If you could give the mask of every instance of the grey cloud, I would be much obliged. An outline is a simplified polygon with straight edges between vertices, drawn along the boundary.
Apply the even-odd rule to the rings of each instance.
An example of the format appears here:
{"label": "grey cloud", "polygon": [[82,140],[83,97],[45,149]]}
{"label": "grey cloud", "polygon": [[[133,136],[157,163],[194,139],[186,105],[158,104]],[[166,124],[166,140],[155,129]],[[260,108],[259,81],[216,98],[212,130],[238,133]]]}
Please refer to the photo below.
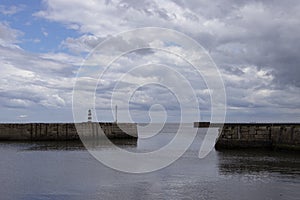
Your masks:
{"label": "grey cloud", "polygon": [[[270,108],[287,108],[286,113],[292,113],[289,109],[298,107],[300,80],[300,59],[299,55],[300,49],[300,1],[292,0],[282,1],[276,0],[259,1],[255,0],[201,1],[197,0],[185,1],[181,0],[175,1],[135,1],[131,0],[115,1],[108,1],[91,6],[86,1],[67,1],[53,0],[44,2],[46,8],[33,15],[63,24],[70,28],[75,27],[82,36],[77,38],[66,38],[61,45],[74,53],[88,52],[102,41],[108,38],[112,39],[111,46],[106,48],[107,54],[111,51],[121,51],[131,46],[135,48],[146,45],[137,35],[132,42],[123,38],[110,36],[133,28],[148,26],[156,26],[175,29],[185,33],[195,39],[208,50],[219,67],[224,78],[228,97],[228,104],[232,108],[231,112],[235,115],[233,109],[247,108],[257,108],[260,114],[262,109],[270,112]],[[30,71],[41,76],[45,76],[45,82],[38,80],[32,81],[37,85],[46,85],[46,89],[56,89],[50,94],[55,95],[56,90],[69,91],[71,86],[54,86],[60,83],[68,82],[75,73],[77,66],[77,60],[67,54],[64,58],[55,58],[48,55],[31,55],[21,50],[8,50],[5,45],[16,45],[21,33],[10,28],[8,24],[0,24],[0,37],[4,41],[10,41],[0,48],[1,55],[7,55],[3,62],[11,63],[18,68]],[[126,68],[132,64],[139,64],[143,62],[135,62],[139,56],[146,58],[155,55],[155,51],[147,50],[134,52],[112,71],[114,76],[107,76],[108,84],[97,90],[101,98],[108,100],[110,94],[105,91],[113,88],[112,81],[122,72],[122,67]],[[162,72],[152,72],[146,70],[139,75],[143,78],[150,75],[154,77],[167,76]],[[172,65],[172,55],[153,59],[154,63],[160,61],[165,64]],[[154,99],[149,98],[148,104],[159,100],[164,103],[169,97],[162,95]],[[202,102],[201,106],[205,107],[208,98],[200,94]],[[146,90],[153,96],[160,94],[158,90]],[[143,109],[145,108],[136,101],[133,107]],[[25,98],[20,96],[10,96],[11,99]],[[59,82],[52,81],[55,76],[59,77]],[[186,66],[186,74],[193,74]],[[195,80],[198,78],[191,75],[190,80]],[[129,81],[124,86],[128,87],[132,86]],[[41,101],[41,99],[33,99],[33,101]],[[67,6],[72,4],[72,10]],[[58,105],[60,100],[56,98]],[[20,79],[15,79],[23,83]]]}
{"label": "grey cloud", "polygon": [[64,40],[61,45],[63,47],[68,49],[75,53],[85,52],[89,52],[104,40],[104,38],[93,36],[95,35],[84,35],[78,38],[71,38],[69,37]]}
{"label": "grey cloud", "polygon": [[8,46],[17,48],[16,47],[18,46],[13,45],[19,42],[18,38],[24,34],[21,31],[11,28],[7,22],[0,22],[0,45]]}
{"label": "grey cloud", "polygon": [[[166,27],[175,28],[188,34],[194,37],[214,54],[218,47],[225,44],[233,44],[230,50],[234,50],[236,44],[240,43],[244,46],[245,50],[244,54],[234,54],[228,59],[233,61],[227,64],[235,65],[240,63],[254,65],[258,67],[271,67],[275,69],[274,73],[277,77],[274,81],[291,84],[299,86],[299,76],[295,75],[294,71],[299,69],[298,64],[299,40],[299,5],[298,1],[268,1],[242,1],[232,0],[224,2],[220,0],[216,1],[173,1],[182,9],[183,17],[188,22],[194,24],[193,31],[189,33],[190,29],[186,29],[185,24],[177,24],[180,22],[176,18],[172,21],[165,16],[172,16],[174,11],[166,7],[168,4],[164,1],[148,1],[144,2],[127,0],[125,1],[115,1],[112,5],[116,6],[116,10],[121,9],[126,9],[121,15],[130,15],[130,12],[138,11],[140,13],[149,10],[144,15],[140,14],[137,18],[127,22],[128,27],[133,26],[137,27],[142,26],[152,25],[152,19],[145,16],[150,15],[155,16],[157,24]],[[221,68],[225,57],[229,57],[223,53],[217,51],[214,58],[218,61]],[[118,18],[111,13],[107,13],[107,18]],[[119,40],[115,42],[121,47],[123,42]],[[205,25],[206,22],[211,23],[209,27]],[[51,12],[46,16],[51,17]],[[101,24],[98,29],[102,29]],[[182,13],[176,13],[177,16]],[[138,19],[144,19],[142,22]],[[199,18],[206,20],[202,21]]]}
{"label": "grey cloud", "polygon": [[20,48],[15,49],[14,47],[8,46],[0,46],[1,55],[6,55],[0,59],[1,68],[0,81],[0,87],[1,105],[5,107],[30,108],[37,106],[54,107],[62,107],[66,105],[70,105],[71,99],[71,93],[73,86],[74,76],[74,72],[76,68],[77,60],[68,55],[60,54],[52,55],[54,54],[32,54],[25,51]]}
{"label": "grey cloud", "polygon": [[[127,1],[114,2],[116,9],[126,9],[126,11],[122,11],[125,16],[136,11],[140,13],[148,9],[152,14],[147,13],[138,15],[136,19],[132,19],[126,23],[129,28],[143,26],[152,25],[152,18],[156,18],[157,25],[173,28],[185,32],[195,38],[209,50],[219,66],[224,67],[230,65],[252,65],[263,68],[274,68],[273,72],[276,77],[275,82],[279,84],[291,84],[299,87],[300,83],[300,79],[298,75],[299,63],[299,58],[298,53],[300,49],[299,26],[299,14],[300,6],[297,1],[271,1],[241,1],[231,0],[224,3],[224,1],[173,1],[181,8],[182,12],[175,15],[181,15],[189,23],[193,25],[192,33],[187,24],[182,24],[175,18],[171,20],[165,16],[172,16],[174,11],[168,8],[165,1],[158,2],[152,1],[140,2],[127,0]],[[120,49],[127,45],[124,41],[119,38],[115,38],[114,47]],[[229,46],[227,51],[218,49],[223,46]],[[117,18],[111,13],[107,13],[107,17],[112,18]],[[152,15],[153,17],[147,18],[147,15]],[[85,45],[90,46],[87,40]],[[98,42],[100,41],[92,39],[92,41]],[[52,13],[48,13],[50,18]],[[101,24],[98,29],[102,29]],[[70,43],[72,38],[68,38]],[[240,48],[240,52],[235,50]],[[143,21],[138,20],[143,18]],[[120,8],[116,5],[122,6]],[[76,41],[71,42],[76,43]]]}

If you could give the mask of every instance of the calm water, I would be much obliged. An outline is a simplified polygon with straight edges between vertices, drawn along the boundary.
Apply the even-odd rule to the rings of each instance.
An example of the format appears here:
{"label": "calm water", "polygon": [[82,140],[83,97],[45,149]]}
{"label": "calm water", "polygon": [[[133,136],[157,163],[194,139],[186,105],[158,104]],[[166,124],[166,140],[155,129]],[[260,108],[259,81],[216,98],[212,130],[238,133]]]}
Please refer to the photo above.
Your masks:
{"label": "calm water", "polygon": [[[0,200],[11,199],[85,199],[252,199],[300,199],[300,155],[295,153],[264,151],[229,151],[221,152],[213,151],[204,159],[197,158],[204,133],[203,129],[198,135],[195,141],[184,156],[168,167],[152,173],[144,174],[128,174],[116,171],[104,166],[96,160],[78,143],[0,143],[0,195]],[[121,147],[130,150],[149,151],[165,144],[175,134],[168,130],[151,139],[151,141],[139,140],[137,145],[128,144]],[[110,147],[104,145],[100,148],[106,149]]]}

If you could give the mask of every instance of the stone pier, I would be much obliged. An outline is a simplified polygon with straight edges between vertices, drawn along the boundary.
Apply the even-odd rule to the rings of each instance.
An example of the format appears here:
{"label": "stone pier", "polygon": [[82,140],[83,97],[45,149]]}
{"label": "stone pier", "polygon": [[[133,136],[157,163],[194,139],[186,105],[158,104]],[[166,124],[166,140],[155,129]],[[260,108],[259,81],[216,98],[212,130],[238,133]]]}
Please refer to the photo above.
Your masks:
{"label": "stone pier", "polygon": [[76,128],[80,129],[83,134],[79,135],[82,137],[86,137],[90,139],[96,139],[104,135],[99,131],[100,127],[103,131],[106,137],[110,139],[137,139],[138,135],[137,130],[137,125],[133,123],[104,123],[89,122],[85,123],[77,123],[76,125],[73,123],[4,123],[0,124],[0,141],[58,141],[79,140],[79,136]]}
{"label": "stone pier", "polygon": [[[286,149],[287,150],[300,150],[300,123],[224,123],[223,128],[219,128],[219,136],[216,142],[215,147],[217,150],[226,149],[258,148]],[[195,122],[193,126],[199,128],[218,127],[222,127],[222,124],[211,124],[208,122]]]}

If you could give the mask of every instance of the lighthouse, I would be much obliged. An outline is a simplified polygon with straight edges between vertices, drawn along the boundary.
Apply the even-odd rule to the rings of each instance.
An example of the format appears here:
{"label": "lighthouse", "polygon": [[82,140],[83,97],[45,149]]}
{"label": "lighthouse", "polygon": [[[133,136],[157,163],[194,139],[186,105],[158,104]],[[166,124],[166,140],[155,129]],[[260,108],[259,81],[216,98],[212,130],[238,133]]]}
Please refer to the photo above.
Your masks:
{"label": "lighthouse", "polygon": [[92,122],[92,116],[91,109],[89,109],[88,112],[88,122]]}

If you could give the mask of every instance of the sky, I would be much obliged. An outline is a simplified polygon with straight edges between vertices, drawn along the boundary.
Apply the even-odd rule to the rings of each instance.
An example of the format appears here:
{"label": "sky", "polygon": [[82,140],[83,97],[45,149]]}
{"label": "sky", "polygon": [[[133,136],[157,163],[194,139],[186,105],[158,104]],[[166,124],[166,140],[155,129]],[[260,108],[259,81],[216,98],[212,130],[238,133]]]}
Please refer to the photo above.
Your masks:
{"label": "sky", "polygon": [[[31,1],[1,0],[0,8],[0,122],[73,122],[72,103],[73,90],[82,64],[98,44],[109,39],[112,45],[108,53],[121,51],[125,47],[132,44],[117,34],[138,28],[157,27],[175,30],[183,33],[203,46],[215,63],[223,80],[226,94],[226,122],[300,122],[300,116],[300,19],[300,2],[296,0],[246,0],[192,0],[188,1],[178,0],[154,0],[150,1],[118,0],[86,0],[37,0]],[[167,113],[167,121],[178,121],[182,112],[175,94],[159,84],[143,84],[147,82],[172,83],[174,87],[181,88],[185,84],[180,84],[182,77],[172,71],[177,70],[181,75],[185,75],[193,87],[197,97],[202,120],[209,121],[211,114],[211,89],[206,86],[204,78],[198,75],[188,63],[170,53],[154,49],[142,49],[126,54],[118,59],[98,82],[97,88],[89,87],[89,82],[96,77],[85,77],[83,73],[78,76],[85,80],[81,91],[94,91],[96,104],[94,113],[99,121],[113,121],[114,104],[111,103],[112,94],[119,78],[138,65],[147,65],[131,73],[122,81],[117,102],[121,120],[127,102],[133,120],[137,122],[149,122],[151,116],[159,121],[166,119],[155,111]],[[93,73],[104,69],[104,60],[111,59],[107,52],[97,54],[97,65],[88,68]],[[155,41],[173,51],[182,52],[182,47],[172,43],[166,43],[163,39]],[[143,46],[142,36],[135,34],[134,41],[135,47]],[[131,95],[130,103],[122,100],[131,88],[137,88]],[[189,104],[190,98],[183,99],[185,105]],[[189,120],[194,121],[199,119],[191,115]],[[184,91],[179,91],[179,95],[185,95]],[[163,66],[170,66],[172,70]]]}

